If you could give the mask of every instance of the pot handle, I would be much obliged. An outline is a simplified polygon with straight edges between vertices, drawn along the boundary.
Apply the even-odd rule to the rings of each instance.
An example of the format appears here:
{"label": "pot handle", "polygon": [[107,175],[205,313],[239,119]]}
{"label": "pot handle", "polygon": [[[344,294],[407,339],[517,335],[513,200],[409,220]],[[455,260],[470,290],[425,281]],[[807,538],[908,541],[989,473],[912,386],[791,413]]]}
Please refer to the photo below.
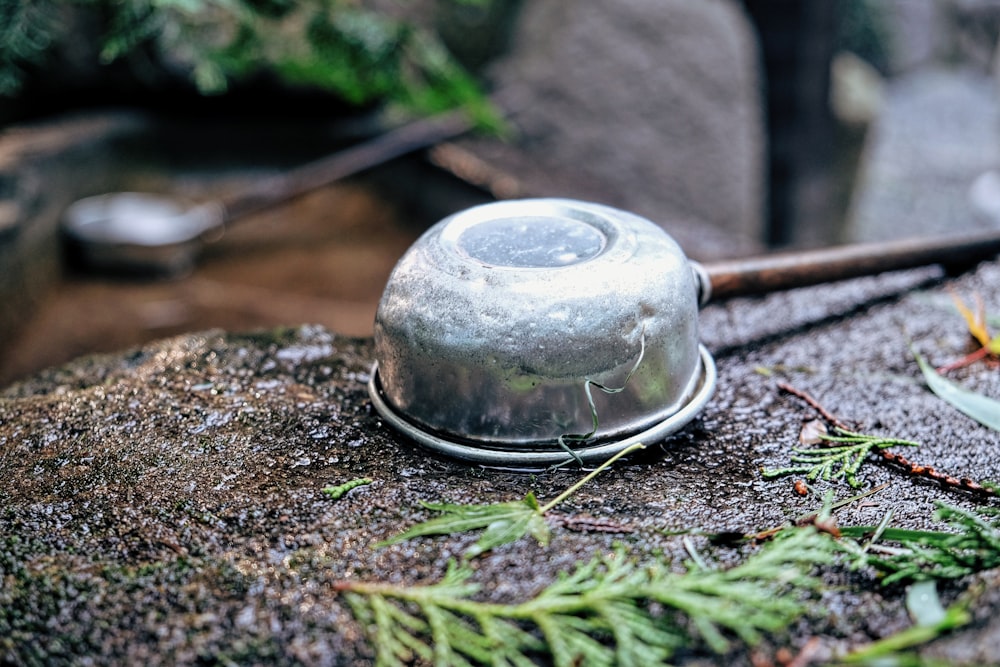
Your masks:
{"label": "pot handle", "polygon": [[699,288],[699,303],[703,306],[710,300],[716,301],[733,297],[765,294],[770,292],[930,265],[942,265],[950,274],[957,274],[1000,254],[1000,230],[990,230],[985,232],[847,245],[821,249],[771,254],[756,257],[715,262],[703,265],[691,261]]}

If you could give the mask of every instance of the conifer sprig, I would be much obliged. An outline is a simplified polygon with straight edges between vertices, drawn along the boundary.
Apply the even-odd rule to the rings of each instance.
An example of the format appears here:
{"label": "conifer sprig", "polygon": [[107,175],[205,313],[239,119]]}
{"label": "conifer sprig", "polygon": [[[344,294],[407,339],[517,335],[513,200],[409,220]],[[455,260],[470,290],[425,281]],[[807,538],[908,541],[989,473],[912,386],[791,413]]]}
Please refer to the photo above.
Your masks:
{"label": "conifer sprig", "polygon": [[664,561],[636,562],[619,550],[609,556],[597,557],[557,579],[533,598],[512,605],[476,601],[479,588],[467,567],[453,566],[439,583],[405,586],[380,583],[342,582],[337,586],[374,645],[379,666],[396,667],[418,658],[436,665],[532,665],[535,658],[546,657],[556,665],[643,665],[663,663],[683,647],[699,643],[717,654],[729,650],[734,640],[753,646],[766,634],[773,636],[808,611],[804,597],[820,585],[811,568],[831,562],[835,548],[832,539],[811,529],[800,529],[770,543],[735,568],[720,570],[695,568],[683,574],[672,572]]}
{"label": "conifer sprig", "polygon": [[[935,518],[948,524],[952,531],[947,532],[910,530],[887,528],[878,531],[879,543],[892,542],[899,546],[865,550],[856,563],[870,565],[885,574],[884,584],[932,579],[955,579],[986,570],[1000,567],[1000,515],[995,508],[981,508],[977,511],[970,511],[938,502]],[[876,531],[871,527],[846,527],[841,529],[846,536],[859,537]]]}
{"label": "conifer sprig", "polygon": [[533,492],[528,492],[522,500],[487,504],[421,503],[425,508],[436,512],[440,515],[417,524],[402,533],[378,544],[376,548],[423,536],[448,535],[483,529],[480,539],[464,552],[464,558],[469,559],[530,534],[540,545],[547,546],[550,536],[550,530],[544,515],[563,501],[619,459],[645,447],[643,443],[636,443],[617,453],[544,505],[540,505]]}
{"label": "conifer sprig", "polygon": [[230,85],[264,74],[278,77],[292,86],[331,91],[355,106],[388,103],[422,114],[433,114],[457,107],[465,108],[481,128],[500,129],[502,123],[476,79],[448,51],[439,35],[413,21],[398,20],[392,11],[344,0],[0,0],[0,99],[20,94],[30,71],[56,66],[49,62],[61,45],[82,39],[65,16],[77,13],[105,27],[97,48],[102,66],[117,61],[137,70],[142,81],[149,77],[150,62],[167,72],[188,71],[194,86],[205,95],[225,92]]}
{"label": "conifer sprig", "polygon": [[859,488],[861,484],[857,477],[858,471],[867,458],[869,453],[897,446],[919,447],[919,443],[907,440],[859,433],[834,426],[834,434],[821,433],[816,436],[824,443],[817,447],[795,447],[791,458],[792,466],[764,471],[762,476],[770,478],[794,474],[804,474],[810,482],[820,478],[824,481],[834,481],[843,478],[852,488]]}

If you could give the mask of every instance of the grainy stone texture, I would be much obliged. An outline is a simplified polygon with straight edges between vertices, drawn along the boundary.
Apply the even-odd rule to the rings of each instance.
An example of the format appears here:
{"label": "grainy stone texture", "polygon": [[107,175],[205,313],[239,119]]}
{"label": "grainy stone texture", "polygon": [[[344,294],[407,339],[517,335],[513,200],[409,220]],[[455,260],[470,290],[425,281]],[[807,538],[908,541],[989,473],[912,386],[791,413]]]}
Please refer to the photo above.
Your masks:
{"label": "grainy stone texture", "polygon": [[[340,580],[415,582],[438,580],[475,535],[418,539],[375,550],[372,545],[429,516],[420,501],[480,503],[521,499],[529,490],[548,500],[581,476],[573,469],[524,473],[471,467],[423,452],[385,426],[371,408],[365,389],[371,362],[370,340],[343,338],[319,327],[305,326],[253,334],[210,332],[177,337],[119,354],[83,358],[4,389],[0,406],[0,664],[369,664],[373,649],[336,587]],[[868,431],[921,440],[922,448],[906,455],[956,476],[1000,480],[1000,435],[966,419],[931,394],[922,384],[907,341],[938,365],[970,351],[964,324],[950,305],[949,288],[967,296],[979,291],[992,314],[1000,308],[1000,264],[989,264],[946,285],[917,286],[932,276],[920,272],[713,306],[702,313],[703,338],[717,354],[720,390],[699,419],[676,437],[606,472],[556,509],[557,518],[597,517],[628,529],[616,534],[574,531],[557,522],[548,548],[523,539],[476,560],[474,577],[485,599],[510,602],[527,598],[562,572],[619,542],[639,558],[660,550],[679,565],[686,556],[678,529],[749,532],[768,528],[819,507],[820,499],[793,494],[791,477],[765,481],[760,470],[786,465],[808,407],[776,390],[776,378],[811,392],[838,415]],[[836,586],[823,597],[828,613],[765,640],[762,655],[820,637],[823,656],[908,627],[901,588],[881,588],[870,571],[849,573],[832,566],[826,575]],[[875,525],[892,509],[896,526],[931,530],[934,500],[970,508],[980,501],[873,463],[862,467],[864,489],[887,483],[886,489],[837,513],[841,524]],[[995,576],[982,577],[985,592],[972,596],[974,623],[923,650],[955,664],[997,664]],[[1000,397],[1000,379],[994,366],[980,364],[953,374],[957,382],[986,395]],[[718,657],[698,651],[678,656],[678,664],[750,664],[747,652]],[[692,538],[705,557],[731,564],[743,551]],[[374,480],[334,502],[320,489],[361,477]],[[961,581],[941,588],[946,603],[977,582]],[[854,494],[846,486],[817,483],[816,493]]]}
{"label": "grainy stone texture", "polygon": [[515,136],[512,142],[478,140],[467,143],[472,152],[489,164],[517,177],[535,193],[574,197],[613,205],[658,221],[697,257],[734,256],[755,248],[751,240],[763,238],[763,126],[756,44],[750,23],[736,2],[724,0],[694,3],[671,0],[629,0],[612,3],[570,3],[540,0],[523,4],[509,55],[495,65],[496,87],[513,99]]}

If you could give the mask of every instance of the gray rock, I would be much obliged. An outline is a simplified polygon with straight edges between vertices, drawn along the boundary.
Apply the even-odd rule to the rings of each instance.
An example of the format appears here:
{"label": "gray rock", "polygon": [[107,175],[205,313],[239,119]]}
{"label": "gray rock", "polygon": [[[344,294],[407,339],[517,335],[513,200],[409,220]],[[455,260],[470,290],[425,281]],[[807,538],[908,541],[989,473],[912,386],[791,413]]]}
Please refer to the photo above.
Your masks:
{"label": "gray rock", "polygon": [[753,240],[763,238],[763,137],[756,42],[748,21],[736,3],[725,0],[702,2],[633,0],[611,3],[569,3],[552,0],[536,0],[524,5],[509,55],[495,66],[496,86],[514,99],[516,136],[511,143],[478,140],[467,143],[473,153],[494,167],[515,176],[531,194],[573,197],[615,205],[660,223],[697,257],[733,256],[757,248]]}
{"label": "gray rock", "polygon": [[886,48],[888,52],[887,69],[893,74],[901,74],[919,69],[951,63],[971,64],[983,70],[988,70],[994,57],[1000,23],[1000,4],[994,0],[938,0],[934,1],[894,0],[869,0],[867,4],[872,16],[885,31]]}
{"label": "gray rock", "polygon": [[[436,582],[476,535],[422,538],[375,550],[372,545],[431,515],[420,501],[478,503],[518,500],[529,491],[548,500],[581,476],[575,469],[522,473],[469,466],[424,452],[385,426],[371,408],[365,388],[371,361],[371,341],[342,338],[317,326],[251,334],[211,332],[181,336],[117,354],[84,358],[6,388],[0,400],[0,661],[6,664],[188,664],[208,662],[329,665],[370,664],[373,647],[342,593],[342,581]],[[686,530],[757,532],[816,509],[827,489],[840,499],[858,492],[841,484],[815,482],[815,496],[793,494],[792,478],[764,479],[760,470],[786,466],[809,408],[777,390],[776,378],[810,392],[839,416],[866,431],[918,440],[922,447],[900,453],[955,476],[1000,480],[999,436],[951,409],[923,387],[907,341],[939,365],[967,352],[967,335],[943,285],[914,290],[914,273],[707,307],[703,315],[704,338],[718,358],[720,390],[698,420],[682,433],[600,475],[557,509],[550,546],[523,539],[476,559],[473,578],[485,600],[523,601],[562,573],[619,543],[640,559],[661,552],[680,567],[690,542],[702,555],[726,564],[742,558],[746,551],[676,534]],[[871,571],[825,567],[824,613],[766,638],[762,655],[818,637],[825,655],[908,627],[902,587],[881,587]],[[865,489],[888,487],[835,513],[840,524],[874,525],[892,510],[894,526],[939,530],[932,516],[936,500],[971,509],[983,500],[905,475],[898,468],[867,463],[859,471]],[[952,664],[994,664],[996,594],[969,597],[976,622],[925,649]],[[1000,265],[993,263],[948,285],[964,296],[979,291],[993,313],[1000,302]],[[716,657],[702,648],[675,657],[676,664],[750,665],[750,652],[734,642],[732,654]],[[985,364],[954,375],[964,386],[990,396],[1000,396],[1000,376]],[[360,478],[373,480],[334,501],[320,489]],[[946,602],[965,590],[976,582],[960,581],[940,585]]]}
{"label": "gray rock", "polygon": [[888,31],[889,66],[893,72],[905,72],[936,61],[948,50],[949,39],[947,33],[947,2],[914,2],[910,0],[888,0],[887,2],[869,3],[877,11],[877,15],[884,23]]}
{"label": "gray rock", "polygon": [[847,241],[878,240],[908,236],[999,227],[1000,221],[977,215],[970,199],[970,190],[978,177],[1000,165],[1000,104],[993,79],[985,73],[967,68],[929,68],[915,71],[889,82],[885,89],[885,105],[867,139],[846,233]]}

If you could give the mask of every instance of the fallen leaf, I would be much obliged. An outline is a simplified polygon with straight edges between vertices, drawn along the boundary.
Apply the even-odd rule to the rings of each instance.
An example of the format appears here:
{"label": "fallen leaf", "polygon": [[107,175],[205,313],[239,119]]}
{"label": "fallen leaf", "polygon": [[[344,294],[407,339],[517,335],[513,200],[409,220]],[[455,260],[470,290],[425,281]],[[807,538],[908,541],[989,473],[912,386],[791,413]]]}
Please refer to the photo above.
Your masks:
{"label": "fallen leaf", "polygon": [[829,433],[826,425],[822,420],[814,419],[804,423],[800,431],[799,438],[800,443],[806,445],[811,445],[818,444],[824,441],[824,437]]}
{"label": "fallen leaf", "polygon": [[937,590],[937,583],[931,579],[913,583],[908,588],[906,594],[906,607],[911,617],[918,626],[932,627],[940,624],[947,618],[947,613],[939,598]]}
{"label": "fallen leaf", "polygon": [[1000,431],[1000,402],[962,387],[941,376],[920,354],[913,351],[928,386],[936,395],[950,404],[964,414],[985,426]]}
{"label": "fallen leaf", "polygon": [[976,303],[976,309],[975,314],[956,293],[952,293],[952,298],[957,309],[965,320],[970,334],[991,354],[1000,354],[1000,335],[991,336],[987,327],[987,318],[982,298],[978,293],[974,295]]}
{"label": "fallen leaf", "polygon": [[985,308],[981,297],[977,293],[975,296],[977,308],[975,314],[956,293],[952,292],[952,298],[957,309],[965,320],[970,333],[982,346],[986,347],[990,344],[991,338],[986,326],[985,313]]}

